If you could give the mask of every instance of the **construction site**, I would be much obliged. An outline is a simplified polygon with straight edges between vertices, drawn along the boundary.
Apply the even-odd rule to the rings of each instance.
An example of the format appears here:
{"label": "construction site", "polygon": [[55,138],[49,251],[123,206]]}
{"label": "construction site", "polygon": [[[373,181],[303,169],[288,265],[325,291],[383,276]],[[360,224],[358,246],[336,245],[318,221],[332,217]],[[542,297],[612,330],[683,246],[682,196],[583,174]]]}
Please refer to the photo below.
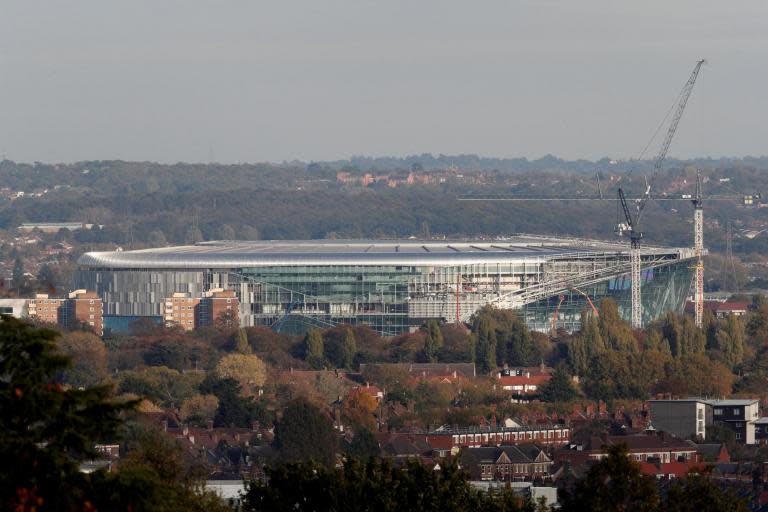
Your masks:
{"label": "construction site", "polygon": [[[600,188],[599,197],[573,199],[612,202],[618,207],[615,234],[624,238],[611,242],[526,235],[493,240],[391,240],[208,242],[187,246],[131,251],[86,253],[80,258],[75,287],[97,291],[103,302],[105,329],[113,321],[125,324],[126,319],[150,318],[162,323],[161,302],[177,293],[196,298],[213,289],[234,291],[239,302],[239,321],[242,326],[268,326],[279,332],[301,333],[312,327],[329,327],[340,324],[365,324],[387,337],[417,329],[430,319],[466,324],[477,310],[486,305],[518,311],[531,329],[544,332],[579,330],[583,312],[598,315],[599,302],[608,296],[617,302],[620,314],[637,330],[670,311],[681,312],[687,296],[693,291],[696,324],[701,326],[703,315],[703,197],[699,178],[695,193],[673,198],[657,196],[654,187],[704,62],[699,60],[641,157],[666,125],[666,131],[653,162],[653,172],[638,182],[644,185],[631,196],[620,183],[615,197],[607,197]],[[665,248],[644,245],[643,213],[653,200],[680,200],[693,203],[692,247]],[[476,201],[554,200],[565,201],[571,199],[522,197],[458,198]]]}

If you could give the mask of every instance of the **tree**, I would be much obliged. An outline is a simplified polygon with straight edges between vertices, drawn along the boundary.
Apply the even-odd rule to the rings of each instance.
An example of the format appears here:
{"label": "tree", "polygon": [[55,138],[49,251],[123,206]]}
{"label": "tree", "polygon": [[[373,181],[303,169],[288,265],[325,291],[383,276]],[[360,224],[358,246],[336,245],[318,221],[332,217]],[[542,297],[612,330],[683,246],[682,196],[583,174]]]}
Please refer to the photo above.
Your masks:
{"label": "tree", "polygon": [[34,504],[48,510],[83,509],[90,498],[90,482],[79,470],[79,462],[96,456],[95,444],[116,434],[120,425],[119,413],[132,407],[134,403],[117,404],[110,400],[111,387],[105,386],[64,390],[55,380],[56,375],[66,370],[70,359],[56,351],[56,332],[48,329],[36,329],[18,320],[4,316],[0,322],[0,375],[4,376],[0,384],[0,461],[0,509],[9,510]]}
{"label": "tree", "polygon": [[274,432],[274,447],[283,461],[313,461],[325,467],[332,467],[335,462],[338,439],[330,418],[318,408],[301,397],[288,403],[283,412],[283,416],[276,424]]}
{"label": "tree", "polygon": [[352,368],[357,350],[357,344],[354,333],[350,327],[346,325],[327,330],[325,334],[324,344],[325,356],[328,361],[338,368]]}
{"label": "tree", "polygon": [[322,369],[324,366],[324,347],[322,335],[317,329],[311,329],[305,334],[304,341],[304,358],[312,369]]}
{"label": "tree", "polygon": [[268,510],[282,511],[339,510],[373,510],[385,512],[407,511],[484,512],[512,512],[519,511],[534,512],[533,504],[520,501],[511,489],[486,492],[475,489],[469,482],[466,475],[455,463],[447,461],[434,469],[415,461],[409,461],[402,467],[395,468],[387,461],[372,457],[365,465],[354,459],[346,462],[343,469],[337,470],[310,463],[290,464],[267,469],[267,480],[250,482],[244,497],[243,508],[244,512]]}
{"label": "tree", "polygon": [[605,512],[649,512],[657,510],[660,503],[659,493],[652,478],[643,475],[638,464],[629,458],[625,444],[609,446],[607,456],[592,466],[585,477],[577,483],[572,493],[561,494],[563,512],[591,510]]}
{"label": "tree", "polygon": [[239,354],[243,354],[245,355],[252,354],[252,349],[249,343],[247,334],[244,328],[237,329],[234,351]]}
{"label": "tree", "polygon": [[229,378],[224,379],[218,378],[214,375],[208,375],[199,386],[200,393],[215,395],[219,403],[213,419],[215,427],[235,427],[250,428],[255,420],[263,424],[271,423],[272,419],[262,404],[253,400],[252,396],[242,396],[240,386],[236,380]]}
{"label": "tree", "polygon": [[601,336],[606,346],[616,351],[631,352],[637,351],[636,343],[629,323],[622,319],[619,314],[616,302],[611,299],[607,298],[601,301],[600,309],[599,324]]}
{"label": "tree", "polygon": [[424,356],[427,362],[433,363],[437,362],[437,356],[444,344],[443,336],[438,321],[433,319],[429,319],[426,324],[426,334],[424,348]]}
{"label": "tree", "polygon": [[746,512],[750,509],[745,499],[738,496],[733,489],[723,489],[710,479],[705,476],[697,475],[690,475],[682,479],[675,479],[669,488],[664,505],[664,510],[668,512],[696,512],[701,511],[724,512]]}
{"label": "tree", "polygon": [[348,454],[353,457],[364,462],[368,462],[372,458],[380,456],[381,450],[378,442],[372,432],[365,428],[358,428],[355,432],[352,440],[347,450]]}
{"label": "tree", "polygon": [[215,395],[209,394],[204,395],[196,395],[186,400],[181,404],[180,411],[181,418],[185,421],[199,424],[203,424],[208,421],[213,421],[219,406],[219,400]]}
{"label": "tree", "polygon": [[71,358],[71,364],[61,375],[62,382],[78,387],[95,385],[104,382],[107,376],[107,352],[103,341],[93,333],[82,331],[75,331],[62,334],[58,341],[59,350]]}
{"label": "tree", "polygon": [[152,247],[164,247],[168,245],[166,237],[163,231],[159,229],[157,229],[150,232],[148,236],[147,243]]}
{"label": "tree", "polygon": [[220,229],[219,237],[223,240],[235,240],[236,236],[234,228],[228,224],[223,224]]}
{"label": "tree", "polygon": [[26,280],[23,262],[20,256],[16,256],[13,267],[12,272],[12,280],[13,286],[17,292],[21,292],[22,288],[26,287]]}
{"label": "tree", "polygon": [[566,371],[563,365],[557,367],[549,382],[543,385],[540,391],[541,399],[548,402],[568,402],[573,400],[579,395],[571,382],[571,378]]}
{"label": "tree", "polygon": [[215,367],[215,374],[220,378],[224,379],[231,378],[238,382],[245,392],[252,393],[258,388],[262,387],[266,381],[267,373],[266,365],[257,355],[235,354],[228,354],[223,357]]}
{"label": "tree", "polygon": [[487,374],[496,368],[496,335],[491,326],[490,321],[486,318],[480,318],[477,322],[477,326],[475,329],[477,340],[477,361],[480,373]]}

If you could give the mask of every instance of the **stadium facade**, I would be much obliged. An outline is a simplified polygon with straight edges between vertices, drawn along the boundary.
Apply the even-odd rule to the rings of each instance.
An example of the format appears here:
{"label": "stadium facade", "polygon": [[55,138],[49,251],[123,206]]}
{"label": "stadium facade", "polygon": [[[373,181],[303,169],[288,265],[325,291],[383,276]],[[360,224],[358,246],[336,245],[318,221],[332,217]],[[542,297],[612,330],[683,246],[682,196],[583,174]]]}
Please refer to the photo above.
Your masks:
{"label": "stadium facade", "polygon": [[[75,287],[97,291],[103,302],[106,327],[145,318],[161,321],[161,302],[176,292],[199,298],[205,291],[218,288],[234,291],[239,301],[241,326],[269,326],[284,332],[300,332],[310,327],[327,327],[340,324],[366,324],[385,336],[415,330],[431,317],[447,322],[468,321],[475,311],[487,304],[518,310],[531,328],[545,332],[557,327],[571,331],[579,329],[581,311],[599,305],[602,298],[611,297],[618,303],[621,316],[628,319],[630,310],[629,254],[627,245],[607,242],[526,236],[492,241],[345,240],[303,241],[219,241],[187,246],[130,251],[88,252],[79,259]],[[642,292],[644,325],[669,311],[681,311],[693,277],[693,249],[646,247],[642,249]]]}

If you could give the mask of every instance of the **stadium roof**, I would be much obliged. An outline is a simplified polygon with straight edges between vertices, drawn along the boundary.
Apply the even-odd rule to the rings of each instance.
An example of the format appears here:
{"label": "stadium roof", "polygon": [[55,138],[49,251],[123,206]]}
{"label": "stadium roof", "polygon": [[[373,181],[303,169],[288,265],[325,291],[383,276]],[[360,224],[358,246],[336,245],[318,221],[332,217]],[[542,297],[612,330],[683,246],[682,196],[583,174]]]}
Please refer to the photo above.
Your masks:
{"label": "stadium roof", "polygon": [[[321,265],[441,265],[526,262],[539,263],[552,258],[580,254],[626,254],[628,245],[608,242],[526,236],[496,240],[347,240],[279,241],[225,241],[205,242],[194,245],[130,251],[90,252],[81,256],[77,263],[84,267],[111,268],[165,268],[169,269],[208,268],[240,268],[266,266]],[[688,249],[658,248],[643,248],[644,253],[670,255],[673,259],[690,257]]]}

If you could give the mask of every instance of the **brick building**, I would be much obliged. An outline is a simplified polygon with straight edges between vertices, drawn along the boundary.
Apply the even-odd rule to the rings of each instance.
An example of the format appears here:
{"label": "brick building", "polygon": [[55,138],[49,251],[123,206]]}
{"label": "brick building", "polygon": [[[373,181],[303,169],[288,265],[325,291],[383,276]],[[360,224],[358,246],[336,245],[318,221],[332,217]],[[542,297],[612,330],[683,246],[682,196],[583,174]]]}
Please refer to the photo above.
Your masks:
{"label": "brick building", "polygon": [[239,301],[234,291],[229,290],[215,289],[206,292],[200,301],[198,320],[198,327],[205,326],[239,327]]}
{"label": "brick building", "polygon": [[475,481],[485,481],[492,480],[508,482],[542,480],[551,478],[553,462],[542,449],[534,444],[523,444],[515,446],[509,446],[470,448],[463,449],[460,454],[459,459],[461,467],[469,472],[471,479]]}
{"label": "brick building", "polygon": [[102,301],[95,292],[84,290],[75,290],[65,298],[52,298],[45,294],[39,294],[28,300],[27,309],[29,317],[44,323],[54,324],[67,329],[76,329],[82,326],[86,326],[95,332],[98,336],[103,336],[103,314]]}
{"label": "brick building", "polygon": [[197,325],[196,319],[199,313],[200,298],[191,297],[184,293],[175,293],[171,296],[164,299],[161,306],[161,312],[164,324],[168,327],[174,326],[178,326],[186,330],[193,330]]}

